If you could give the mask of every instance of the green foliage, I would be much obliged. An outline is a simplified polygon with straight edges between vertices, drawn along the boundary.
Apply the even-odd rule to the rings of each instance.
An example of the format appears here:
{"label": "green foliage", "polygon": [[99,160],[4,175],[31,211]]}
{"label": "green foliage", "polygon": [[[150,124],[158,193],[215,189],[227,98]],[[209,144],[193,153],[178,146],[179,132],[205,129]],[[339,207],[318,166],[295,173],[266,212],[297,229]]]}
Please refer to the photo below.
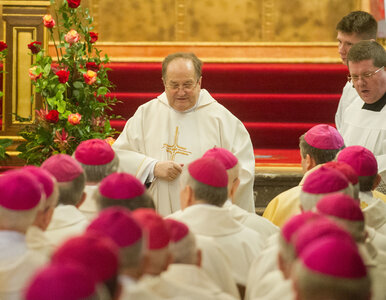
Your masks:
{"label": "green foliage", "polygon": [[[61,153],[72,154],[76,147],[81,141],[93,138],[107,139],[117,133],[110,125],[111,116],[107,113],[116,102],[116,98],[109,98],[108,94],[114,86],[109,80],[107,73],[109,69],[104,66],[109,60],[107,55],[101,57],[101,51],[96,48],[90,36],[93,20],[88,11],[80,6],[75,9],[68,7],[67,0],[62,3],[55,11],[54,19],[57,25],[53,28],[49,28],[51,39],[54,43],[58,60],[54,64],[51,57],[43,50],[35,54],[36,59],[30,70],[30,76],[36,93],[40,94],[43,99],[43,108],[36,112],[36,117],[34,123],[24,128],[19,133],[26,141],[19,146],[17,150],[21,152],[20,157],[26,160],[28,164],[40,164],[52,154]],[[94,77],[95,73],[90,72],[91,68],[87,69],[87,63],[94,63],[99,69],[96,73],[96,78],[91,83],[84,78]],[[76,30],[75,35],[79,34],[80,40],[73,42],[65,38],[71,30]],[[67,82],[55,73],[59,71],[69,71],[69,76]],[[51,0],[51,4],[55,6],[55,1]],[[55,40],[55,35],[59,40]]]}
{"label": "green foliage", "polygon": [[6,153],[6,148],[10,146],[12,144],[12,140],[10,139],[0,139],[0,160],[3,160],[7,158],[9,156]]}

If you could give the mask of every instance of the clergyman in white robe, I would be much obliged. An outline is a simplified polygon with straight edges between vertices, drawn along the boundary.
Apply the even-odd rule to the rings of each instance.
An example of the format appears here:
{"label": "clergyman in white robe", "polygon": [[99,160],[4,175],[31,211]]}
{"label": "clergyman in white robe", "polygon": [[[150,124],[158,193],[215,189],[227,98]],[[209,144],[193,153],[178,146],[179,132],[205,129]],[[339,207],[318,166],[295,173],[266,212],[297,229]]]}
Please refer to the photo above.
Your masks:
{"label": "clergyman in white robe", "polygon": [[[230,151],[238,158],[241,168],[239,177],[241,182],[235,197],[236,204],[250,212],[254,212],[253,189],[255,163],[252,145],[249,134],[241,121],[215,100],[206,90],[202,88],[196,105],[187,111],[181,112],[175,110],[170,106],[165,92],[156,98],[140,106],[132,118],[128,120],[122,133],[112,146],[119,157],[121,171],[133,174],[143,182],[152,178],[152,172],[156,162],[170,160],[183,165],[187,164],[201,157],[207,150],[216,146],[224,148]],[[156,178],[152,183],[149,191],[153,198],[158,212],[164,216],[180,209],[179,196],[179,178],[171,182]]]}

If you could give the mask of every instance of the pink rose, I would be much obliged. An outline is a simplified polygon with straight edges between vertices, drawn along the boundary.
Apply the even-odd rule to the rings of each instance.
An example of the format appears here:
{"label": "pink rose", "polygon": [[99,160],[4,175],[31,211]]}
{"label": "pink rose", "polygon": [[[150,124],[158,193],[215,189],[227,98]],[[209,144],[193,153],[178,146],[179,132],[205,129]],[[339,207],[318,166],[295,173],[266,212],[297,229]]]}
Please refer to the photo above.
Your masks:
{"label": "pink rose", "polygon": [[91,70],[88,70],[87,72],[83,74],[84,79],[86,83],[86,84],[91,85],[96,82],[97,77],[97,73]]}
{"label": "pink rose", "polygon": [[73,125],[78,125],[80,123],[81,119],[81,115],[78,113],[74,113],[76,114],[70,114],[68,117],[68,122]]}
{"label": "pink rose", "polygon": [[41,78],[42,74],[43,73],[36,74],[36,72],[37,66],[34,66],[30,68],[29,71],[29,78],[30,76],[31,80],[35,80],[35,81],[40,78]]}
{"label": "pink rose", "polygon": [[72,29],[72,30],[69,31],[65,36],[65,38],[66,42],[70,44],[71,45],[79,41],[80,39],[80,35],[76,32],[78,31],[76,31]]}
{"label": "pink rose", "polygon": [[49,28],[53,28],[55,25],[55,21],[50,14],[47,14],[43,16],[43,23],[45,27]]}

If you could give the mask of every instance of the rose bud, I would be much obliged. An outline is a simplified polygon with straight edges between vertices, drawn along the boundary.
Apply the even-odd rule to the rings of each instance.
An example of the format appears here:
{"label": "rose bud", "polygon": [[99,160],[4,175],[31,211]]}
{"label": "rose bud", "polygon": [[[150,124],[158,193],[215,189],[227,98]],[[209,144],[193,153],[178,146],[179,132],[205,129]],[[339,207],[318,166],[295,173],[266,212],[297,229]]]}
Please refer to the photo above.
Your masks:
{"label": "rose bud", "polygon": [[58,70],[55,74],[58,76],[60,84],[61,83],[66,83],[68,81],[70,73],[69,71],[61,70],[59,72]]}
{"label": "rose bud", "polygon": [[86,68],[87,70],[91,70],[95,72],[98,72],[99,70],[99,65],[98,65],[94,62],[89,62],[87,63],[86,64]]}
{"label": "rose bud", "polygon": [[0,52],[1,52],[8,48],[7,44],[5,42],[1,41],[0,42]]}
{"label": "rose bud", "polygon": [[53,28],[55,25],[55,21],[50,14],[47,14],[43,16],[43,23],[45,27],[49,28]]}
{"label": "rose bud", "polygon": [[82,117],[81,116],[79,113],[74,113],[76,114],[70,114],[68,117],[68,122],[73,125],[78,125],[80,122]]}
{"label": "rose bud", "polygon": [[35,81],[40,78],[41,78],[42,74],[43,73],[36,74],[36,72],[37,66],[34,66],[30,68],[29,71],[29,78],[30,76],[31,80],[35,80]]}
{"label": "rose bud", "polygon": [[83,74],[84,79],[86,83],[86,84],[91,85],[96,81],[97,77],[97,73],[91,70],[88,70],[87,72]]}
{"label": "rose bud", "polygon": [[71,8],[77,8],[80,4],[81,0],[67,0],[68,6]]}
{"label": "rose bud", "polygon": [[37,41],[35,41],[33,42],[29,44],[28,43],[28,48],[31,50],[32,54],[38,54],[36,53],[40,52],[41,48],[41,42]]}
{"label": "rose bud", "polygon": [[72,29],[72,30],[69,31],[65,36],[65,38],[66,42],[70,44],[71,45],[79,41],[80,39],[80,35],[76,32],[78,31],[76,31]]}
{"label": "rose bud", "polygon": [[45,117],[46,120],[51,123],[57,123],[59,120],[59,112],[56,110],[52,110],[48,112],[48,113]]}
{"label": "rose bud", "polygon": [[95,43],[98,39],[98,33],[93,32],[89,32],[90,38],[90,43]]}

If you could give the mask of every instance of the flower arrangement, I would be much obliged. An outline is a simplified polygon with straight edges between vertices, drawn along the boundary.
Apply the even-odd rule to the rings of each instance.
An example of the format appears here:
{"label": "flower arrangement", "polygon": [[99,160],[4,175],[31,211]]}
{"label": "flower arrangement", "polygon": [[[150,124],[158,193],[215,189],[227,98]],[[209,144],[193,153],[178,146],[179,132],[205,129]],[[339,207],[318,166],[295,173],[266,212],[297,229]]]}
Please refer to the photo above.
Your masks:
{"label": "flower arrangement", "polygon": [[[57,55],[57,62],[53,63],[52,57],[46,54],[39,41],[34,41],[27,45],[36,61],[29,70],[29,75],[36,93],[40,94],[43,99],[43,107],[37,111],[34,123],[23,129],[19,134],[26,140],[17,149],[20,153],[19,157],[26,160],[28,164],[40,164],[51,155],[58,153],[72,154],[76,147],[81,141],[93,138],[107,139],[111,142],[111,137],[117,133],[110,125],[110,118],[115,117],[106,113],[117,100],[106,95],[114,85],[108,80],[106,64],[109,60],[108,56],[100,57],[100,51],[93,45],[98,39],[98,34],[92,31],[92,20],[87,9],[83,9],[80,5],[81,0],[63,0],[62,4],[55,10],[55,16],[45,15],[42,21],[45,27],[49,30]],[[55,6],[55,0],[51,0],[51,4]]]}

